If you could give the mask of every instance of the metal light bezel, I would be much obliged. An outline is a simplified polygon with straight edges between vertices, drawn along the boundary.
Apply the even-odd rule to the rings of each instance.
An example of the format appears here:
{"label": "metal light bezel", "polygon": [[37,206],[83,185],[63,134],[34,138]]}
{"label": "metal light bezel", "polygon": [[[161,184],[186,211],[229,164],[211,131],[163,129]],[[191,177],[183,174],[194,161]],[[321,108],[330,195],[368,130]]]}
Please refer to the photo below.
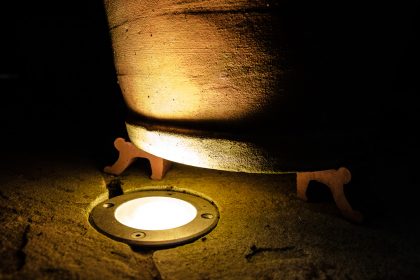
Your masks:
{"label": "metal light bezel", "polygon": [[[162,246],[173,246],[183,244],[195,240],[211,231],[217,224],[220,217],[219,212],[214,203],[194,194],[170,190],[142,190],[134,192],[128,193],[107,200],[100,203],[93,208],[89,216],[89,220],[93,227],[105,235],[115,240],[126,243],[131,245],[151,247]],[[152,196],[176,198],[190,203],[197,209],[197,215],[192,221],[182,226],[165,230],[147,230],[132,228],[122,224],[115,219],[115,211],[119,206],[128,201],[139,198]]]}

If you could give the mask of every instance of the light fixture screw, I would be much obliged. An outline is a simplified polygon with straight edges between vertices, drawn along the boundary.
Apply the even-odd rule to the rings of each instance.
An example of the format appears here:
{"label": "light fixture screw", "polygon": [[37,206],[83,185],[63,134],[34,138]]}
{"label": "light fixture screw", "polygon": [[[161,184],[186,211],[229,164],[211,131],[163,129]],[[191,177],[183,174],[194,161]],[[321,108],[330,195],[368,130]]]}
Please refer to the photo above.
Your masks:
{"label": "light fixture screw", "polygon": [[131,238],[140,239],[145,237],[147,235],[143,232],[139,232],[141,231],[137,232],[133,232],[131,235]]}
{"label": "light fixture screw", "polygon": [[203,218],[208,219],[212,219],[214,217],[213,214],[208,213],[204,213],[200,216]]}

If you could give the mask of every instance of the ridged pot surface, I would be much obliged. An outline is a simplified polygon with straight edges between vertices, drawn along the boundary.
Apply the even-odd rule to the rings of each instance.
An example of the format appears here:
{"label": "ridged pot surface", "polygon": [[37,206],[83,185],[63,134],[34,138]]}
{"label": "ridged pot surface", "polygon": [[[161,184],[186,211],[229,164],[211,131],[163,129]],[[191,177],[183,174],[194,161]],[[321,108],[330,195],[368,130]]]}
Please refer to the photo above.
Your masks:
{"label": "ridged pot surface", "polygon": [[126,102],[130,110],[138,116],[161,121],[184,122],[201,122],[222,124],[239,125],[256,120],[270,119],[274,107],[278,112],[288,94],[287,87],[288,77],[291,73],[287,43],[287,39],[276,11],[276,5],[263,1],[141,1],[114,0],[105,2],[111,32],[115,63],[119,82]]}
{"label": "ridged pot surface", "polygon": [[323,67],[317,53],[311,53],[304,39],[301,11],[309,2],[301,7],[292,1],[207,1],[191,0],[187,1],[165,0],[144,1],[136,0],[105,0],[118,80],[126,103],[130,111],[127,127],[130,139],[137,146],[151,153],[167,159],[197,166],[227,170],[251,172],[271,172],[309,170],[337,167],[350,158],[358,157],[365,133],[351,134],[348,124],[353,110],[350,106],[356,102],[347,102],[352,96],[343,92],[344,87],[332,77],[339,70]]}

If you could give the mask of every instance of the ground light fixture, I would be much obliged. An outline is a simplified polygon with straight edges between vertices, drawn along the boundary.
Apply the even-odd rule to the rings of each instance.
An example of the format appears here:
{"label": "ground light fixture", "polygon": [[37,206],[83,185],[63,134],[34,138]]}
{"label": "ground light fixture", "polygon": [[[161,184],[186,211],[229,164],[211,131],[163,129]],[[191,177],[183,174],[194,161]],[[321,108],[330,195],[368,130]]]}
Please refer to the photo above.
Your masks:
{"label": "ground light fixture", "polygon": [[216,226],[219,219],[219,213],[217,208],[214,203],[197,195],[185,192],[169,190],[145,190],[128,193],[112,198],[100,203],[93,208],[90,214],[89,219],[92,225],[100,232],[111,238],[131,245],[152,247],[161,246],[174,246],[193,241],[209,232]]}

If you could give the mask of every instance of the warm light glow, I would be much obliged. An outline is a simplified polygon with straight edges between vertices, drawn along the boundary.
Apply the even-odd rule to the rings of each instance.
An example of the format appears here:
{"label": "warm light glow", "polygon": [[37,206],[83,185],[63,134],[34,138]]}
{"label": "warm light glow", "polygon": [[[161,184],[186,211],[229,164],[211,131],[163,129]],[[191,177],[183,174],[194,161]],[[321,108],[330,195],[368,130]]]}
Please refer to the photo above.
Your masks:
{"label": "warm light glow", "polygon": [[[157,16],[150,10],[142,8],[141,19],[129,24],[138,26],[132,29],[124,24],[111,31],[119,84],[121,86],[126,103],[132,112],[154,119],[165,120],[199,120],[210,121],[239,120],[260,112],[271,100],[267,97],[275,93],[266,89],[271,80],[264,71],[258,70],[271,60],[259,49],[250,36],[247,42],[236,30],[230,31],[229,28],[220,28],[219,24],[212,23],[207,17],[194,16],[187,19],[183,17]],[[242,17],[236,21],[241,25]]]}
{"label": "warm light glow", "polygon": [[168,131],[160,130],[150,130],[138,125],[127,123],[127,130],[130,140],[139,148],[151,154],[171,161],[198,167],[240,172],[265,173],[288,173],[279,168],[275,158],[268,157],[265,150],[250,142],[244,142],[221,138],[206,137],[204,136],[200,137]]}
{"label": "warm light glow", "polygon": [[117,221],[129,227],[146,230],[165,230],[179,227],[189,223],[197,216],[197,210],[193,205],[183,200],[174,198],[153,196],[154,197],[145,197],[134,199],[124,203],[117,208],[115,212],[115,217]]}

